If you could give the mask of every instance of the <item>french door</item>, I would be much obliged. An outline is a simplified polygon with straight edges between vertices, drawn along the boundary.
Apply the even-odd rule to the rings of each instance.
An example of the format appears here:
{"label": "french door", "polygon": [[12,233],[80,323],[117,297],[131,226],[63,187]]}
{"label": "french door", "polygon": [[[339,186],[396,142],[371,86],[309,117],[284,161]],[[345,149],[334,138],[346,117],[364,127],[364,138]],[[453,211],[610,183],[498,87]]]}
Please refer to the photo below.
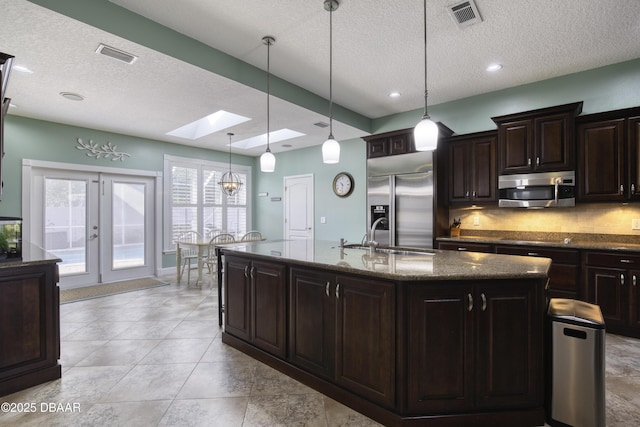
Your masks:
{"label": "french door", "polygon": [[151,177],[40,168],[33,168],[31,172],[31,201],[29,221],[30,240],[63,260],[59,265],[61,289],[65,289],[155,275],[155,179]]}

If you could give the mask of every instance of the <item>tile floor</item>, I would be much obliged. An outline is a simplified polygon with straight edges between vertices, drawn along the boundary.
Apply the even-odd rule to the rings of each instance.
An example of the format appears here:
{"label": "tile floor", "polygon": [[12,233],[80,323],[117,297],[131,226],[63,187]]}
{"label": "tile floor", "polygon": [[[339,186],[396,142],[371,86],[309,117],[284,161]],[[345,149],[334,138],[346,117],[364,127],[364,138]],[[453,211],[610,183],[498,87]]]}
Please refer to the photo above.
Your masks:
{"label": "tile floor", "polygon": [[[171,284],[167,286],[61,305],[61,360],[63,375],[61,379],[0,398],[0,403],[35,404],[33,412],[0,413],[0,425],[41,426],[295,426],[378,426],[373,421],[223,344],[217,322],[217,294],[215,289],[176,286],[173,276],[162,277]],[[607,418],[609,427],[640,425],[640,340],[607,335]]]}

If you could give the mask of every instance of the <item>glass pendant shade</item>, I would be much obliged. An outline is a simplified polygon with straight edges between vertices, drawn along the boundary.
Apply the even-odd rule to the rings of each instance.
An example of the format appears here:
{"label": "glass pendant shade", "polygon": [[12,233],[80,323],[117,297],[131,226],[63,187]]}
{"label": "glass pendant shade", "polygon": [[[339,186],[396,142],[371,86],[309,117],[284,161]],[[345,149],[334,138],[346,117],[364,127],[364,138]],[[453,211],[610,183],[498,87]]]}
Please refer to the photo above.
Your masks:
{"label": "glass pendant shade", "polygon": [[273,153],[269,150],[268,150],[261,155],[260,159],[260,163],[261,171],[264,172],[274,172],[275,169],[276,159]]}
{"label": "glass pendant shade", "polygon": [[433,122],[427,115],[414,127],[414,133],[415,149],[418,151],[431,151],[436,150],[438,141],[438,128],[435,122]]}
{"label": "glass pendant shade", "polygon": [[323,162],[327,164],[335,164],[339,162],[340,154],[340,144],[331,136],[323,143],[322,148]]}

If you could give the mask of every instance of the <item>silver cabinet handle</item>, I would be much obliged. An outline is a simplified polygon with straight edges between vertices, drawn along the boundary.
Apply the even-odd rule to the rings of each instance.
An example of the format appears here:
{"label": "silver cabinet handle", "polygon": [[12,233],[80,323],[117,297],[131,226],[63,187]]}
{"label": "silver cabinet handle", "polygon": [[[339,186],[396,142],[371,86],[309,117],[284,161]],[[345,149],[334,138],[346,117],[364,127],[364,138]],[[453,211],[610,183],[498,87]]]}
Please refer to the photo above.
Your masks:
{"label": "silver cabinet handle", "polygon": [[632,285],[635,287],[637,283],[637,279],[635,274],[633,275],[632,276]]}
{"label": "silver cabinet handle", "polygon": [[631,184],[631,194],[634,195],[635,195],[635,184]]}
{"label": "silver cabinet handle", "polygon": [[477,196],[477,192],[475,191],[473,191],[473,197],[476,198]]}
{"label": "silver cabinet handle", "polygon": [[460,251],[465,251],[468,249],[465,247],[458,247],[457,250]]}
{"label": "silver cabinet handle", "polygon": [[633,264],[634,262],[633,260],[627,259],[621,259],[620,262],[622,263],[629,264]]}
{"label": "silver cabinet handle", "polygon": [[244,273],[245,278],[248,278],[249,277],[249,273],[248,272],[249,266],[247,266],[249,265],[245,266]]}
{"label": "silver cabinet handle", "polygon": [[467,310],[469,311],[472,311],[473,309],[473,298],[471,294],[469,292],[467,296],[468,302]]}
{"label": "silver cabinet handle", "polygon": [[528,252],[527,255],[530,256],[539,256],[539,253],[533,252]]}
{"label": "silver cabinet handle", "polygon": [[327,281],[326,284],[325,288],[325,292],[327,297],[330,297],[330,281]]}
{"label": "silver cabinet handle", "polygon": [[624,185],[620,185],[620,190],[619,194],[622,195],[624,195]]}
{"label": "silver cabinet handle", "polygon": [[624,275],[622,272],[620,275],[620,279],[621,285],[624,285],[625,284],[625,280]]}
{"label": "silver cabinet handle", "polygon": [[340,299],[339,292],[340,286],[339,282],[337,285],[336,283],[336,299]]}
{"label": "silver cabinet handle", "polygon": [[250,270],[250,275],[252,280],[254,280],[254,277],[255,267],[252,266]]}
{"label": "silver cabinet handle", "polygon": [[540,166],[540,158],[538,157],[536,157],[536,166]]}
{"label": "silver cabinet handle", "polygon": [[487,306],[487,302],[486,297],[484,293],[482,293],[481,296],[482,301],[482,305],[481,310],[484,312],[486,310]]}
{"label": "silver cabinet handle", "polygon": [[465,197],[468,198],[470,197],[470,194],[468,190],[466,193],[465,191]]}
{"label": "silver cabinet handle", "polygon": [[531,158],[529,158],[528,157],[527,166],[531,166]]}

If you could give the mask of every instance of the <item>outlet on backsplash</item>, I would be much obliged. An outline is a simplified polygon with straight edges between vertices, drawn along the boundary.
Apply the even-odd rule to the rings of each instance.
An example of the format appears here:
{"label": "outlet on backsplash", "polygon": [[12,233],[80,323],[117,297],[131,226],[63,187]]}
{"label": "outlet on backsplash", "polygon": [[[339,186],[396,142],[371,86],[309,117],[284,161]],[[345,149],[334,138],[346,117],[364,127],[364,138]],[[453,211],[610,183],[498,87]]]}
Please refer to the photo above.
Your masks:
{"label": "outlet on backsplash", "polygon": [[640,219],[632,219],[632,230],[640,230]]}

